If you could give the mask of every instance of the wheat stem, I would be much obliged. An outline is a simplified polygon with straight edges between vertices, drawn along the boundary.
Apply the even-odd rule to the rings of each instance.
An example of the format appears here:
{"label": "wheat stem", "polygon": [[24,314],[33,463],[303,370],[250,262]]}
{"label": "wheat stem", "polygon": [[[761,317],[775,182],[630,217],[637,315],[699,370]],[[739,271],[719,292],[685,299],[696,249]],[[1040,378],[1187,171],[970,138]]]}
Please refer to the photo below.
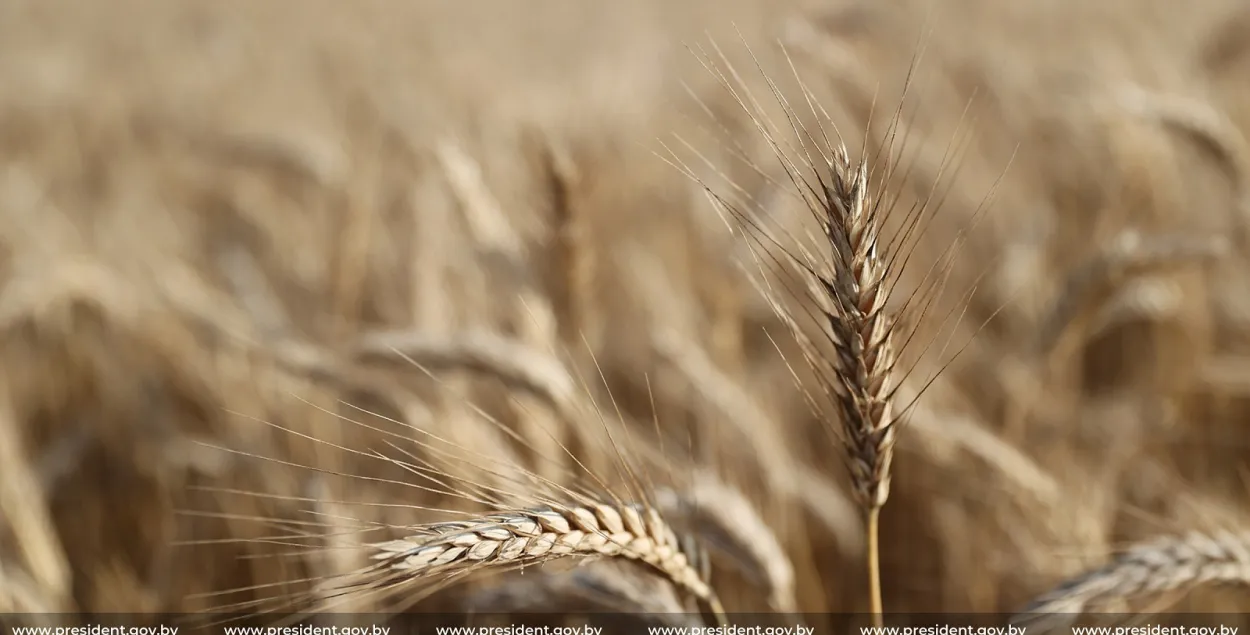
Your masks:
{"label": "wheat stem", "polygon": [[870,602],[870,609],[874,626],[879,627],[883,626],[883,604],[881,594],[881,584],[879,546],[879,519],[880,507],[874,507],[867,512],[866,533],[867,555],[867,569],[869,582]]}

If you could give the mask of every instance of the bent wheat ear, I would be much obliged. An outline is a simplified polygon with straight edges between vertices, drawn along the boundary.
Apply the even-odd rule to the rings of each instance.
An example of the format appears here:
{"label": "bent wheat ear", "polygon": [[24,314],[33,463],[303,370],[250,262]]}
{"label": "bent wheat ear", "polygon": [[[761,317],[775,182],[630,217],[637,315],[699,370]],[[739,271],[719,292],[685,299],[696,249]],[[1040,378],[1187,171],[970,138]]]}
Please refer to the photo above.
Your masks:
{"label": "bent wheat ear", "polygon": [[1182,537],[1169,537],[1135,546],[1105,566],[1068,580],[1050,592],[1037,598],[1020,614],[1013,619],[1013,623],[1037,625],[1057,624],[1084,611],[1090,606],[1114,600],[1133,600],[1213,583],[1250,584],[1250,533],[1223,533],[1208,535],[1194,532]]}
{"label": "bent wheat ear", "polygon": [[375,571],[390,571],[393,575],[383,583],[389,586],[420,578],[467,573],[472,569],[496,566],[522,566],[570,556],[602,556],[623,558],[647,564],[704,603],[719,620],[724,612],[714,591],[683,549],[676,534],[654,509],[645,506],[596,504],[591,506],[513,511],[489,515],[477,520],[438,523],[415,527],[411,537],[371,545],[379,551],[373,557],[378,563]]}

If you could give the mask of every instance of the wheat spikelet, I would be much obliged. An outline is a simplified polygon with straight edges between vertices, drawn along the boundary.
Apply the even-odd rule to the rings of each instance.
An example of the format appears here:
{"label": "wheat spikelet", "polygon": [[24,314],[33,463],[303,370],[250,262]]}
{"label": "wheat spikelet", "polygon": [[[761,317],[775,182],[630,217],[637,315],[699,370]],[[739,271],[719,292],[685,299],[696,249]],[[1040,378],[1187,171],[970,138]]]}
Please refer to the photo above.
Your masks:
{"label": "wheat spikelet", "polygon": [[852,163],[844,146],[832,155],[831,177],[824,191],[825,233],[833,252],[832,276],[819,278],[819,283],[830,303],[825,312],[836,353],[830,361],[837,375],[831,382],[842,417],[854,495],[868,509],[883,507],[888,498],[896,429],[892,408],[892,384],[890,374],[896,360],[891,340],[892,324],[884,308],[888,290],[885,283],[885,265],[878,251],[878,229],[868,190],[868,167],[866,162]]}
{"label": "wheat spikelet", "polygon": [[550,135],[541,134],[537,150],[545,179],[552,210],[551,230],[553,269],[559,272],[551,300],[557,314],[563,317],[556,326],[563,342],[578,342],[584,337],[593,344],[601,339],[602,327],[593,300],[597,264],[590,240],[592,227],[586,211],[573,199],[583,175],[570,153],[570,148]]}
{"label": "wheat spikelet", "polygon": [[1035,599],[1014,621],[1044,624],[1048,615],[1062,614],[1075,615],[1095,604],[1118,600],[1130,600],[1213,583],[1250,583],[1250,533],[1220,533],[1209,535],[1195,532],[1181,537],[1167,537],[1133,547],[1107,565],[1066,581],[1052,591]]}
{"label": "wheat spikelet", "polygon": [[653,508],[643,506],[595,504],[588,506],[511,511],[489,515],[477,520],[437,523],[417,527],[417,533],[409,537],[371,545],[379,551],[373,557],[381,567],[398,575],[387,583],[400,583],[404,580],[457,572],[485,566],[521,566],[567,556],[595,556],[618,557],[645,563],[703,602],[718,616],[724,614],[717,596],[683,549],[677,535]]}

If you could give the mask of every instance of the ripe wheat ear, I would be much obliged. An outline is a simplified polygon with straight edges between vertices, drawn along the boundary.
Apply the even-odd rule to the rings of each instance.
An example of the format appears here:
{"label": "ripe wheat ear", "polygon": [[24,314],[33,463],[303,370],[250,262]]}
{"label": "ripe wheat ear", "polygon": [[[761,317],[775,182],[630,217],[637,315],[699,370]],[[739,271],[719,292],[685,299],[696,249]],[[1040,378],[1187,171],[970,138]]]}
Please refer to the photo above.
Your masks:
{"label": "ripe wheat ear", "polygon": [[[311,591],[215,607],[214,611],[262,610],[302,616],[341,611],[346,606],[369,601],[405,609],[474,574],[500,573],[573,557],[613,559],[625,563],[640,563],[657,583],[669,585],[696,598],[713,618],[723,623],[724,611],[703,567],[707,558],[688,535],[679,536],[647,499],[646,488],[625,457],[647,448],[617,447],[630,499],[644,501],[639,504],[625,504],[608,489],[608,485],[583,465],[581,474],[562,474],[572,480],[588,478],[598,485],[594,494],[577,485],[563,486],[525,468],[465,448],[413,424],[369,412],[383,423],[375,425],[322,410],[351,426],[379,434],[400,457],[354,449],[259,420],[263,424],[322,447],[397,467],[420,481],[410,487],[432,494],[462,499],[487,511],[476,512],[411,505],[413,509],[432,513],[461,515],[458,521],[399,525],[333,517],[361,524],[359,529],[333,522],[305,522],[308,531],[289,529],[291,534],[225,542],[267,542],[293,547],[292,552],[272,554],[280,558],[302,559],[332,550],[362,550],[375,562],[328,575],[316,573],[298,582],[312,585]],[[482,483],[448,473],[444,464],[458,456],[453,450],[464,450],[481,461]],[[291,497],[257,491],[219,490],[224,493],[265,499],[320,502],[318,498]],[[374,530],[402,538],[362,545],[355,540]],[[228,453],[296,468],[317,469],[240,451],[224,450]],[[369,481],[372,477],[333,472],[340,478]],[[264,585],[232,591],[258,591],[273,587]],[[504,425],[481,412],[492,426]],[[399,427],[398,432],[380,427],[388,423]],[[618,443],[609,433],[607,442]],[[573,456],[561,443],[561,451]]]}
{"label": "ripe wheat ear", "polygon": [[477,520],[438,523],[415,527],[413,536],[371,545],[380,551],[372,557],[379,562],[379,569],[394,572],[388,584],[429,575],[450,575],[475,568],[497,566],[522,566],[568,556],[594,556],[619,557],[647,564],[704,603],[718,620],[723,622],[724,611],[714,591],[683,548],[676,534],[653,508],[637,505],[596,505],[528,510],[492,514]]}
{"label": "ripe wheat ear", "polygon": [[1250,584],[1250,532],[1210,534],[1194,533],[1183,536],[1162,538],[1134,546],[1108,564],[1066,581],[1053,590],[1037,598],[1013,619],[1014,623],[1058,628],[1066,625],[1067,621],[1094,605],[1111,601],[1140,599],[1173,591],[1190,589],[1209,584]]}
{"label": "ripe wheat ear", "polygon": [[[717,211],[732,216],[767,255],[751,250],[757,266],[787,277],[784,271],[797,272],[807,292],[790,287],[795,280],[782,281],[783,291],[806,305],[802,310],[820,326],[818,338],[809,338],[781,302],[769,297],[775,312],[796,338],[803,355],[839,415],[829,428],[841,441],[855,499],[864,513],[870,610],[877,625],[883,622],[878,538],[879,512],[888,500],[892,465],[899,417],[895,415],[896,366],[898,358],[894,344],[897,321],[886,305],[899,270],[907,264],[905,243],[920,227],[928,201],[913,209],[903,221],[900,234],[883,246],[880,234],[883,218],[893,210],[892,202],[872,195],[868,149],[855,160],[841,139],[831,141],[822,124],[814,135],[800,120],[800,116],[751,53],[790,130],[783,132],[763,109],[720,50],[718,63],[704,55],[703,65],[740,106],[783,168],[792,196],[804,204],[820,227],[821,256],[814,255],[797,239],[798,247],[783,245],[762,222],[739,206],[768,214],[750,194],[730,183],[737,195],[723,197],[678,158],[673,165],[704,188]],[[833,123],[790,64],[814,120]],[[787,189],[745,158],[755,172],[780,189]],[[916,292],[923,305],[936,286]],[[900,251],[901,259],[887,258],[882,247]],[[883,184],[892,178],[892,168],[884,175]],[[747,198],[745,203],[730,199]]]}
{"label": "ripe wheat ear", "polygon": [[890,375],[896,362],[892,339],[893,325],[884,308],[888,290],[885,280],[886,267],[878,252],[878,232],[874,210],[868,196],[868,170],[865,162],[852,163],[843,145],[832,154],[831,176],[823,194],[826,218],[823,229],[833,252],[832,274],[815,278],[827,300],[822,307],[835,353],[829,363],[835,375],[827,384],[834,394],[841,417],[846,458],[855,497],[866,513],[870,587],[873,614],[880,620],[881,610],[878,529],[880,511],[888,499],[898,420],[893,415],[893,389]]}

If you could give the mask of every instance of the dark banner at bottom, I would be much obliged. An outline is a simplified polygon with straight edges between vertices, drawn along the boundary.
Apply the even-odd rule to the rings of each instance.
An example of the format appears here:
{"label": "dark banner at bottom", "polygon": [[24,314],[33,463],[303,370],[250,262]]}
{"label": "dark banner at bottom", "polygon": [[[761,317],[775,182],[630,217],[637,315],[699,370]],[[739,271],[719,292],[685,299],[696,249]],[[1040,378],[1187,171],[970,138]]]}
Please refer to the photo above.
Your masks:
{"label": "dark banner at bottom", "polygon": [[1058,632],[1067,635],[1250,635],[1250,614],[1097,614],[1093,615],[911,614],[886,614],[880,627],[866,614],[733,614],[715,618],[698,614],[621,614],[617,613],[555,614],[452,614],[408,613],[400,614],[244,615],[199,614],[187,615],[142,615],[0,614],[1,635],[235,635],[505,635],[965,635],[1041,635]]}

